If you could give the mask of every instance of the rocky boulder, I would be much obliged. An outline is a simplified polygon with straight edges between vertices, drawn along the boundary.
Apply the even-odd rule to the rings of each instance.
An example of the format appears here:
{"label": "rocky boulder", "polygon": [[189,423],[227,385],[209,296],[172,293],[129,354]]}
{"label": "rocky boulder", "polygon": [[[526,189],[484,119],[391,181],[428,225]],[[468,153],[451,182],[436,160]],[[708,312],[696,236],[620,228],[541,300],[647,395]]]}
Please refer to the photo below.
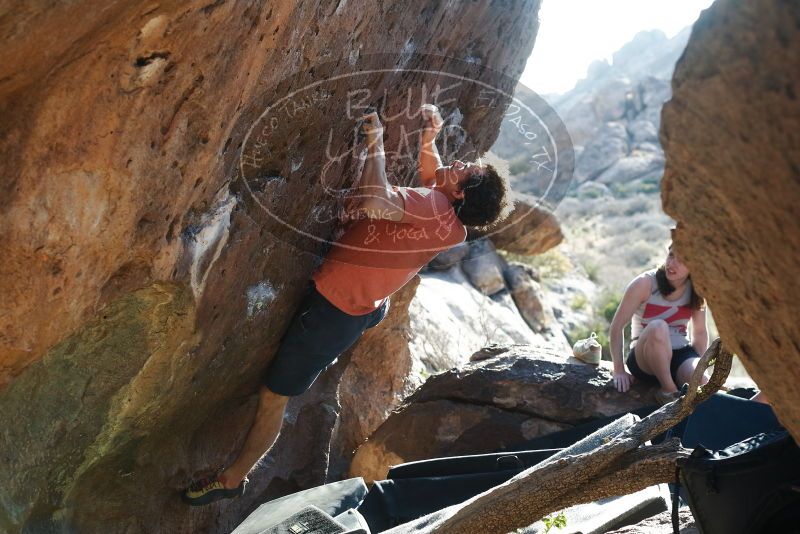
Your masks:
{"label": "rocky boulder", "polygon": [[[154,528],[179,532],[228,532],[261,495],[255,490],[236,502],[193,511],[180,502],[179,493],[194,476],[230,461],[251,421],[254,394],[327,240],[337,232],[335,192],[351,185],[359,164],[353,155],[355,118],[348,116],[348,84],[344,78],[274,109],[276,122],[262,120],[279,98],[374,59],[370,52],[390,52],[358,86],[372,89],[366,103],[400,114],[411,92],[434,86],[441,76],[407,75],[403,68],[440,72],[456,57],[478,76],[493,76],[482,64],[506,73],[501,89],[511,92],[533,46],[537,25],[538,0],[506,4],[469,3],[452,10],[447,5],[415,0],[401,4],[297,2],[83,2],[21,4],[0,19],[3,42],[0,65],[0,292],[3,296],[0,323],[0,477],[4,482],[0,504],[0,524],[5,532],[139,532]],[[450,157],[487,151],[496,137],[506,104],[480,105],[469,90],[448,90],[447,116],[460,127]],[[306,461],[324,468],[332,403],[322,400],[308,408],[301,407],[283,439],[304,433],[319,446],[294,450],[290,466]],[[300,477],[270,490],[272,496],[317,481]],[[387,126],[387,140],[417,127],[400,121]],[[319,382],[325,400],[338,384]],[[433,31],[437,27],[449,28],[445,37]],[[330,167],[328,155],[343,155]],[[319,456],[300,458],[311,449]]]}
{"label": "rocky boulder", "polygon": [[429,268],[436,271],[447,270],[465,260],[470,255],[470,244],[465,242],[440,253],[429,262],[428,267]]}
{"label": "rocky boulder", "polygon": [[520,196],[515,199],[515,204],[513,209],[506,219],[483,235],[488,236],[496,248],[517,254],[530,255],[542,254],[561,243],[564,237],[557,218],[550,209],[528,198]]}
{"label": "rocky boulder", "polygon": [[[642,521],[634,525],[627,526],[622,528],[607,532],[607,534],[673,534],[672,519],[672,511],[667,511],[656,515]],[[679,511],[679,529],[678,534],[700,534],[699,530],[695,525],[694,517],[688,507],[682,507]]]}
{"label": "rocky boulder", "polygon": [[611,369],[603,364],[598,367],[567,362],[566,353],[521,346],[511,346],[495,350],[492,358],[468,364],[432,377],[394,412],[356,453],[351,468],[351,474],[371,480],[384,478],[389,466],[410,461],[444,456],[483,453],[519,444],[530,439],[579,424],[591,419],[633,410],[651,404],[650,391],[640,383],[626,394],[618,393],[611,382]]}
{"label": "rocky boulder", "polygon": [[556,328],[537,333],[529,327],[508,292],[504,290],[490,297],[475,289],[466,278],[460,268],[457,266],[448,271],[427,273],[421,276],[421,281],[410,307],[410,319],[409,346],[414,362],[414,376],[420,377],[420,385],[423,377],[464,364],[472,353],[491,343],[520,343],[541,347],[565,349],[564,335]]}
{"label": "rocky boulder", "polygon": [[620,159],[596,178],[597,182],[604,184],[621,184],[633,181],[639,179],[650,179],[660,177],[663,172],[664,164],[664,158],[662,154],[655,152],[646,152],[634,151],[628,156]]}
{"label": "rocky boulder", "polygon": [[658,142],[658,131],[656,126],[650,121],[645,119],[641,119],[632,122],[627,125],[627,130],[632,143],[633,145],[649,142],[649,143]]}
{"label": "rocky boulder", "polygon": [[576,162],[575,179],[579,184],[593,179],[616,162],[628,154],[629,148],[627,133],[623,126],[622,130],[623,136],[605,135],[604,130],[612,134],[612,129],[604,129],[586,145]]}
{"label": "rocky boulder", "polygon": [[516,305],[523,317],[534,332],[542,332],[549,326],[555,323],[552,313],[542,301],[542,291],[537,275],[532,267],[516,262],[512,262],[505,267],[504,276],[512,297]]}
{"label": "rocky boulder", "polygon": [[505,289],[505,283],[503,277],[503,261],[497,254],[491,241],[487,239],[477,239],[469,243],[469,254],[461,264],[461,268],[473,286],[486,295],[492,295]]}
{"label": "rocky boulder", "polygon": [[[671,87],[670,78],[661,78],[653,76],[646,76],[640,82],[639,87],[639,91],[645,111],[651,110],[656,118],[660,117],[660,111],[665,102],[669,100],[671,96]],[[676,61],[680,53],[674,57]],[[659,122],[655,122],[655,126],[659,126]]]}
{"label": "rocky boulder", "polygon": [[593,104],[595,115],[602,121],[611,121],[625,118],[631,108],[635,108],[633,88],[629,79],[624,78],[610,79],[596,89]]}
{"label": "rocky boulder", "polygon": [[357,447],[373,433],[395,407],[421,383],[416,372],[418,363],[408,341],[414,335],[409,314],[409,308],[421,281],[418,276],[391,297],[390,311],[385,318],[376,328],[368,330],[353,349],[337,364],[342,369],[338,387],[339,417],[335,425],[328,426],[332,433],[329,466],[326,476],[321,482],[343,478]]}
{"label": "rocky boulder", "polygon": [[[356,344],[323,372],[308,392],[289,401],[281,432],[275,445],[260,462],[260,467],[250,479],[248,491],[263,501],[326,483],[345,474],[357,446],[369,436],[403,398],[418,385],[410,371],[413,363],[407,340],[409,325],[408,307],[420,280],[416,278],[392,296],[390,309],[383,321],[376,327],[367,331]],[[252,505],[245,499],[228,502],[228,515],[235,517],[249,513]],[[255,399],[243,398],[239,417],[251,417]],[[215,419],[208,422],[232,431],[239,422],[223,424]],[[245,435],[233,433],[233,444],[240,445]]]}
{"label": "rocky boulder", "polygon": [[800,200],[800,104],[800,70],[787,66],[800,64],[800,3],[756,0],[749,2],[718,1],[705,10],[693,28],[689,43],[675,71],[670,102],[664,107],[661,141],[666,153],[666,168],[662,188],[663,209],[679,223],[674,246],[689,268],[698,291],[707,299],[724,343],[740,357],[747,371],[769,398],[779,418],[796,439],[800,439],[800,353],[797,324],[800,313],[800,286],[797,282],[797,270],[800,263],[800,220],[797,207]]}
{"label": "rocky boulder", "polygon": [[586,78],[578,82],[572,90],[548,99],[566,124],[573,142],[576,146],[587,145],[599,136],[599,132],[607,121],[646,119],[658,128],[661,106],[669,97],[669,83],[675,63],[684,50],[689,33],[689,27],[669,39],[659,30],[641,32],[614,54],[611,65],[606,60],[593,62],[589,67]]}

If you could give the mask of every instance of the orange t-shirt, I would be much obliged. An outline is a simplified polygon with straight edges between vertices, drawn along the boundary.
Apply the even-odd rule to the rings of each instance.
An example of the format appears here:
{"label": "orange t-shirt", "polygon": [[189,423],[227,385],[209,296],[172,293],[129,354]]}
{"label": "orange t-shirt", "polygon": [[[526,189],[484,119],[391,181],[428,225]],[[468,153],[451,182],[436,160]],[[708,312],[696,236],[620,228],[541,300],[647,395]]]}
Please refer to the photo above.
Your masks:
{"label": "orange t-shirt", "polygon": [[425,265],[440,252],[466,240],[466,229],[457,217],[449,200],[443,193],[432,189],[394,187],[404,200],[404,215],[398,223],[384,219],[362,219],[354,222],[333,246],[320,267],[312,276],[318,291],[337,308],[351,315],[364,315],[380,307],[387,297],[402,287]]}

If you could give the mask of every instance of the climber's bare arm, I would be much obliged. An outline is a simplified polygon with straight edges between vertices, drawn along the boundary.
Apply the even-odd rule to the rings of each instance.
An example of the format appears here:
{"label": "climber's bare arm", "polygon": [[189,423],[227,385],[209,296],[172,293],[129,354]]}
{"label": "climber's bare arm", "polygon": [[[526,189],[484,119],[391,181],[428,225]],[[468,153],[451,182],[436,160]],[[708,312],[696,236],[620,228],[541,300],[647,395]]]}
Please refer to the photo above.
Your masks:
{"label": "climber's bare arm", "polygon": [[420,139],[420,143],[418,167],[422,187],[432,187],[435,183],[435,170],[443,165],[435,141],[438,134],[442,127],[443,121],[437,107],[430,104],[424,104],[421,109],[424,122],[423,129]]}
{"label": "climber's bare arm", "polygon": [[404,200],[392,187],[387,178],[385,167],[385,158],[383,138],[383,128],[376,112],[364,116],[364,130],[368,147],[368,153],[360,181],[359,194],[362,199],[359,210],[370,219],[386,219],[394,221],[401,221],[404,211]]}
{"label": "climber's bare arm", "polygon": [[635,279],[629,284],[612,320],[609,335],[610,350],[613,364],[613,379],[615,387],[621,392],[627,392],[634,378],[625,370],[624,357],[624,326],[630,321],[637,308],[648,298],[650,286],[649,280],[641,276]]}

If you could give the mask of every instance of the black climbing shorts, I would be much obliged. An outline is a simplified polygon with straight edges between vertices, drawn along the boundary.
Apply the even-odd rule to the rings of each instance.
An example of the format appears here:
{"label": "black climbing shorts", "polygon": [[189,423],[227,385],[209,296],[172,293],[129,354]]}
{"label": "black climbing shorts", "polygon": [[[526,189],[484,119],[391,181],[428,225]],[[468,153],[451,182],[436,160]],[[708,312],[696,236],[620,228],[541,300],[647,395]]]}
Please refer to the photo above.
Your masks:
{"label": "black climbing shorts", "polygon": [[380,308],[365,315],[355,316],[345,313],[332,304],[319,293],[312,282],[281,342],[280,346],[265,374],[263,383],[268,389],[277,394],[287,396],[297,396],[309,389],[320,373],[358,340],[366,329],[374,327],[383,320],[389,308],[388,297]]}
{"label": "black climbing shorts", "polygon": [[[679,367],[687,360],[700,357],[691,344],[686,346],[672,351],[672,355],[670,363],[670,373],[675,384],[680,389],[682,385],[678,383],[677,372]],[[632,375],[638,379],[658,385],[659,381],[655,376],[645,372],[640,368],[636,360],[635,353],[635,349],[631,348],[626,361],[629,370]]]}

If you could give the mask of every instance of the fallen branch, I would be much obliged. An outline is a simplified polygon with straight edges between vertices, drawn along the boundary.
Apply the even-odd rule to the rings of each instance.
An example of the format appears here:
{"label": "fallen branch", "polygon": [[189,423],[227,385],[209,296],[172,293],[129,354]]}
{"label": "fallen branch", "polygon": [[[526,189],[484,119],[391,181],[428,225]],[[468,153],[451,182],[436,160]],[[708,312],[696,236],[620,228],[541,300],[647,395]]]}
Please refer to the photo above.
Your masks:
{"label": "fallen branch", "polygon": [[564,495],[551,512],[579,504],[636,492],[657,484],[673,482],[675,478],[675,466],[678,459],[688,457],[691,451],[680,446],[680,439],[676,439],[654,446],[641,447],[622,456],[620,461],[613,463],[590,484],[577,487]]}
{"label": "fallen branch", "polygon": [[[657,447],[646,447],[637,451],[643,443],[666,431],[690,414],[698,404],[704,401],[719,389],[727,377],[731,366],[732,354],[724,350],[718,338],[711,345],[701,359],[690,381],[686,395],[675,401],[660,408],[590,453],[543,462],[521,473],[507,482],[469,500],[454,511],[428,527],[426,531],[441,534],[504,534],[536,522],[546,514],[580,502],[587,502],[601,497],[599,489],[606,488],[607,496],[622,495],[641,489],[634,475],[628,474],[626,479],[621,473],[631,469],[639,470],[640,475],[650,474],[640,483],[648,483],[643,487],[667,480],[674,475],[674,461],[681,452],[677,451],[665,457]],[[700,386],[703,374],[711,362],[715,365],[712,375],[707,385]]]}

